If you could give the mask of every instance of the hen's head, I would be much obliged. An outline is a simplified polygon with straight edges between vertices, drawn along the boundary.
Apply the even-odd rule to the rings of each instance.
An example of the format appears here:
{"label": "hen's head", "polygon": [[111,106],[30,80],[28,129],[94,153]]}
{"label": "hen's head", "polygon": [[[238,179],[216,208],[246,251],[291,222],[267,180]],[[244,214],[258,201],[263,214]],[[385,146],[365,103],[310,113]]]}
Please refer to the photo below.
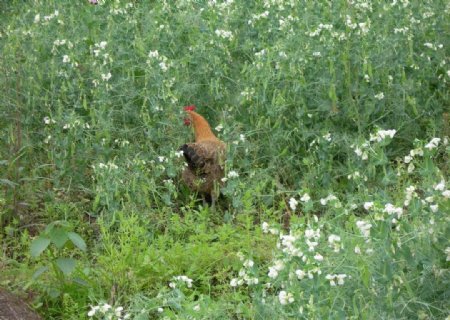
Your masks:
{"label": "hen's head", "polygon": [[186,106],[185,105],[184,110],[190,115],[184,119],[184,125],[189,126],[191,125],[192,121],[190,114],[189,114],[190,112],[195,110],[196,108],[196,106],[194,105],[189,105],[191,106]]}

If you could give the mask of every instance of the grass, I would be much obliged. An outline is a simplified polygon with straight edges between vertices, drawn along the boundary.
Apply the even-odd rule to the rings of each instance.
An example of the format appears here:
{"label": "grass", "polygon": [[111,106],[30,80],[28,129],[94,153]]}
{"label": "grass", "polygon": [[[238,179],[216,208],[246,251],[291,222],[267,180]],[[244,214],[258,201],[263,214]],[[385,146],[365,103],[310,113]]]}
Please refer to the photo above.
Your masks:
{"label": "grass", "polygon": [[[2,245],[0,285],[20,295],[32,295],[31,304],[45,319],[101,319],[118,310],[112,318],[211,319],[316,319],[325,318],[378,319],[443,319],[449,315],[449,226],[449,113],[448,4],[444,1],[417,2],[323,1],[300,3],[292,1],[207,1],[147,2],[101,1],[97,6],[81,1],[6,1],[0,5],[0,88],[0,185],[0,237]],[[225,200],[215,211],[205,206],[180,181],[183,162],[175,153],[179,146],[193,139],[191,130],[183,126],[183,105],[195,104],[229,148],[225,172],[237,172],[222,189]]]}

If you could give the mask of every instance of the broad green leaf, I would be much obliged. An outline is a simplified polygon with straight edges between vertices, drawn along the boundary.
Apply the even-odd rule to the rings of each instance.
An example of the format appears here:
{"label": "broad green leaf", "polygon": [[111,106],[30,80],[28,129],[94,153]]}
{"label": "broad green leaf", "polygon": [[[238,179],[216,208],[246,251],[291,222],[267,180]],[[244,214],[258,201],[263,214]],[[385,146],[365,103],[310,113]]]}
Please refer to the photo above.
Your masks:
{"label": "broad green leaf", "polygon": [[61,291],[55,288],[49,288],[47,292],[51,298],[55,299],[55,298],[59,297],[59,296],[61,293]]}
{"label": "broad green leaf", "polygon": [[38,277],[49,269],[47,266],[43,266],[43,267],[38,268],[32,276],[32,277],[34,280],[38,278]]}
{"label": "broad green leaf", "polygon": [[86,244],[85,242],[77,233],[73,232],[68,232],[67,234],[69,238],[75,246],[79,248],[80,250],[85,251],[86,249]]}
{"label": "broad green leaf", "polygon": [[89,284],[88,282],[78,277],[74,277],[76,278],[73,278],[73,282],[78,284],[82,286],[88,286]]}
{"label": "broad green leaf", "polygon": [[58,258],[56,261],[56,263],[59,269],[66,275],[70,274],[74,269],[76,265],[76,260],[71,258]]}
{"label": "broad green leaf", "polygon": [[31,243],[30,251],[32,257],[37,257],[47,248],[50,243],[50,239],[40,236]]}
{"label": "broad green leaf", "polygon": [[68,235],[66,231],[64,229],[60,228],[53,228],[50,233],[49,235],[51,239],[51,241],[55,244],[58,249],[62,248],[67,241],[68,239]]}

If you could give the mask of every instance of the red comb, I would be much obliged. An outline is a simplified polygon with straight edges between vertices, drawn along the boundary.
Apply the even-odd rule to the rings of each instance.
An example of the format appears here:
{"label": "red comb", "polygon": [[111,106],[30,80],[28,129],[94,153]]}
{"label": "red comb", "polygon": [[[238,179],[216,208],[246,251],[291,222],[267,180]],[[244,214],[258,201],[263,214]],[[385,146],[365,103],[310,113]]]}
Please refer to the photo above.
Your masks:
{"label": "red comb", "polygon": [[191,105],[189,106],[185,106],[184,109],[186,111],[193,111],[197,108],[196,107],[195,105]]}

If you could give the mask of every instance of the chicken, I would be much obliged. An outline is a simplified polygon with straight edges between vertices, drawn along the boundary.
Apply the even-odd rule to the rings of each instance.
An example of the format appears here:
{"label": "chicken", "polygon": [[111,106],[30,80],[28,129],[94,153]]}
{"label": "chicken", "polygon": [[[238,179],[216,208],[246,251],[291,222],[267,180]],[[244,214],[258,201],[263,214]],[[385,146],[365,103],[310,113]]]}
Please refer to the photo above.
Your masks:
{"label": "chicken", "polygon": [[183,152],[187,165],[182,175],[182,179],[190,189],[197,192],[203,196],[205,200],[213,206],[220,193],[219,190],[224,174],[224,163],[226,155],[226,144],[217,138],[212,131],[210,125],[204,117],[194,111],[196,106],[189,106],[184,108],[189,117],[185,119],[185,125],[193,125],[195,136],[195,142],[185,144],[178,149]]}

